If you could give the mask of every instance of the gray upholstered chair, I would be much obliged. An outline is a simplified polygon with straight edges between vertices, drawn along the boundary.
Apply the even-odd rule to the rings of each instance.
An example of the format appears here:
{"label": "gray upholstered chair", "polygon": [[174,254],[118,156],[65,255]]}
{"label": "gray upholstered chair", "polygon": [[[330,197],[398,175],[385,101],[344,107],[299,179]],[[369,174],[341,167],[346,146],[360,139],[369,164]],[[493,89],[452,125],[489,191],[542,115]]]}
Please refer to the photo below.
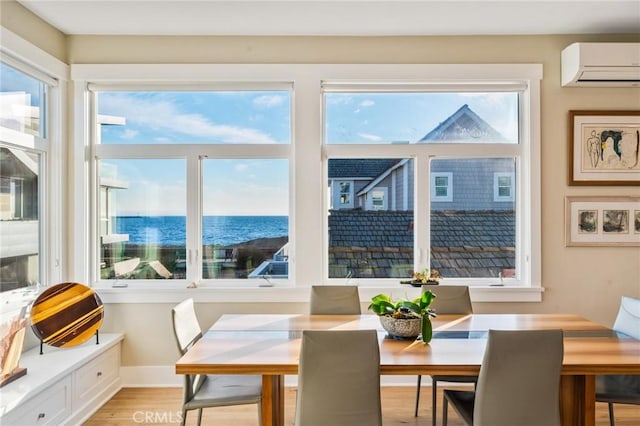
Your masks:
{"label": "gray upholstered chair", "polygon": [[[431,306],[437,314],[473,314],[473,309],[468,286],[425,285],[421,287],[423,291],[429,290],[433,292],[436,296]],[[436,426],[437,408],[437,386],[438,382],[468,383],[476,383],[477,376],[432,375],[431,375],[432,383],[432,425]],[[421,376],[419,375],[417,379],[417,386],[414,417],[418,415],[421,386]]]}
{"label": "gray upholstered chair", "polygon": [[[261,394],[262,380],[260,376],[250,375],[185,375],[182,411],[182,426],[185,424],[187,411],[197,409],[198,413],[197,425],[201,424],[202,408],[249,404],[258,404],[258,417],[261,419]],[[203,336],[195,313],[193,299],[189,298],[172,308],[172,320],[174,333],[180,353],[184,355],[191,346]]]}
{"label": "gray upholstered chair", "polygon": [[[608,403],[610,426],[615,426],[614,410],[613,405],[615,403],[640,405],[640,375],[602,375],[596,377],[596,401]],[[635,339],[640,339],[640,299],[622,296],[619,309],[613,328],[617,332],[622,333]]]}
{"label": "gray upholstered chair", "polygon": [[478,426],[560,426],[560,413],[559,394],[563,355],[563,330],[552,330],[519,330],[515,331],[489,330],[487,344],[478,379],[476,391],[445,390],[443,405],[443,424],[447,426],[447,412],[449,402],[467,425]]}
{"label": "gray upholstered chair", "polygon": [[378,426],[382,425],[380,386],[380,358],[377,332],[373,330],[303,330],[299,364],[297,400],[295,426],[350,426],[357,425]]}
{"label": "gray upholstered chair", "polygon": [[317,285],[311,287],[310,304],[310,314],[322,314],[326,315],[330,314],[339,315],[361,314],[361,308],[358,287],[346,285]]}

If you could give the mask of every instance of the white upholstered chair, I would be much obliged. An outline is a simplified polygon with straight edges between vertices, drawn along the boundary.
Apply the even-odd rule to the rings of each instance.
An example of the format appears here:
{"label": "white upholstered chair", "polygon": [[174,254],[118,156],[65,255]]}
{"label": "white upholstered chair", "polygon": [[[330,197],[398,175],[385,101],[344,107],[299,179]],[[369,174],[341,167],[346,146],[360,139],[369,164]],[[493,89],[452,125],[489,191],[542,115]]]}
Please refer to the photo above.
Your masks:
{"label": "white upholstered chair", "polygon": [[[261,376],[249,375],[185,375],[182,411],[182,425],[184,426],[186,419],[187,411],[198,409],[198,418],[197,425],[201,424],[202,408],[249,404],[258,404],[258,418],[261,419],[260,407],[261,409],[262,381]],[[191,346],[202,337],[201,329],[195,313],[193,298],[189,298],[172,308],[172,320],[174,333],[180,354],[184,355]]]}

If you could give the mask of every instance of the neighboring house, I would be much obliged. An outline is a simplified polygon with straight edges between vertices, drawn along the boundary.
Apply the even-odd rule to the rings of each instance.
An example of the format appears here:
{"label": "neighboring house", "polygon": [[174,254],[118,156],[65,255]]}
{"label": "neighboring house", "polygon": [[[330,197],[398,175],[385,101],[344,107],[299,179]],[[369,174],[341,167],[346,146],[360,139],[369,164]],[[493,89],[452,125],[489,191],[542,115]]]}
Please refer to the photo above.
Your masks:
{"label": "neighboring house", "polygon": [[[348,276],[377,278],[394,277],[408,277],[414,269],[413,248],[414,243],[413,224],[413,161],[406,159],[329,159],[328,171],[331,204],[329,218],[329,277],[335,278]],[[443,277],[496,277],[515,268],[514,163],[511,159],[490,159],[437,159],[431,163],[431,267],[439,270]],[[507,140],[475,113],[466,104],[416,143],[452,143],[476,139],[499,143]]]}

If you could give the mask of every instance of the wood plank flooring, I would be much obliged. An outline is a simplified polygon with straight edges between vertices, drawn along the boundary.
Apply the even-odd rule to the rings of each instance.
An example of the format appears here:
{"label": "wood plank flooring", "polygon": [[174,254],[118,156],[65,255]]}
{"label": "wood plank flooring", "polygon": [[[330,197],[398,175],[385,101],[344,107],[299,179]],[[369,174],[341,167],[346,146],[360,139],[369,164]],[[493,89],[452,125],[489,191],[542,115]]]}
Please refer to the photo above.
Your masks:
{"label": "wood plank flooring", "polygon": [[[180,409],[182,397],[182,388],[124,388],[119,392],[84,424],[85,426],[158,425],[180,424]],[[382,387],[383,423],[386,426],[422,425],[427,426],[431,424],[431,387],[423,387],[421,394],[421,406],[419,418],[413,416],[415,393],[415,387],[386,387]],[[258,413],[256,405],[239,406],[204,409],[202,425],[239,426],[258,426]],[[618,404],[616,408],[616,426],[640,426],[640,406]],[[294,425],[295,388],[287,388],[285,392],[286,426]],[[596,403],[596,426],[609,426],[608,413],[606,404]],[[449,416],[449,426],[464,425],[450,409]],[[187,425],[196,425],[197,411],[190,411],[187,416]],[[441,395],[438,410],[438,421],[441,425]]]}

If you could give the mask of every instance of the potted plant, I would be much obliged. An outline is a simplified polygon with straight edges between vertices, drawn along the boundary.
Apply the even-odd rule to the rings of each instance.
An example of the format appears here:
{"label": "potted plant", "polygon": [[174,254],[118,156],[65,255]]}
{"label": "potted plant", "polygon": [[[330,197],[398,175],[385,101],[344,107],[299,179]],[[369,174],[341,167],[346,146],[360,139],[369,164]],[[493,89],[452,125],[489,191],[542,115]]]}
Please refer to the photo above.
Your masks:
{"label": "potted plant", "polygon": [[436,295],[429,290],[422,292],[421,297],[411,300],[407,299],[393,300],[388,294],[378,294],[371,299],[371,304],[367,308],[379,316],[381,324],[391,337],[398,338],[414,338],[420,335],[424,343],[429,343],[432,337],[432,329],[431,318],[437,315],[429,308]]}

